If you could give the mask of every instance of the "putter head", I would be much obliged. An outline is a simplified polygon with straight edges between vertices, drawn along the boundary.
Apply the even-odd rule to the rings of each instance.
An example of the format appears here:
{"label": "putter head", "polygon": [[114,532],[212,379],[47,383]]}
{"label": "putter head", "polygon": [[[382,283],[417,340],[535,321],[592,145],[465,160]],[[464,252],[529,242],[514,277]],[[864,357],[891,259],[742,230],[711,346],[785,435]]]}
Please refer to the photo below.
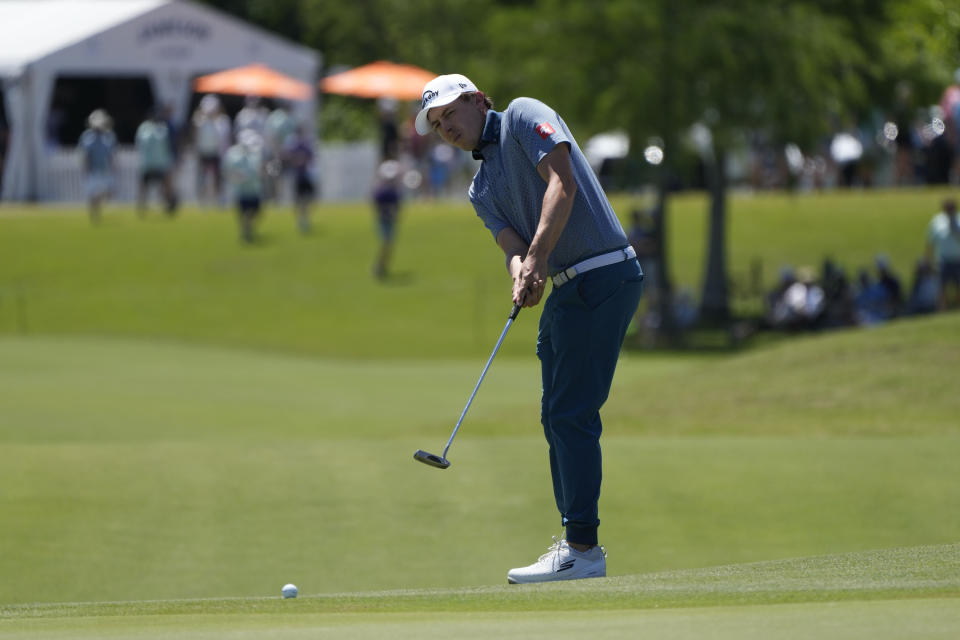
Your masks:
{"label": "putter head", "polygon": [[417,450],[414,455],[414,459],[427,465],[442,469],[446,469],[450,466],[450,462],[446,459],[422,450]]}

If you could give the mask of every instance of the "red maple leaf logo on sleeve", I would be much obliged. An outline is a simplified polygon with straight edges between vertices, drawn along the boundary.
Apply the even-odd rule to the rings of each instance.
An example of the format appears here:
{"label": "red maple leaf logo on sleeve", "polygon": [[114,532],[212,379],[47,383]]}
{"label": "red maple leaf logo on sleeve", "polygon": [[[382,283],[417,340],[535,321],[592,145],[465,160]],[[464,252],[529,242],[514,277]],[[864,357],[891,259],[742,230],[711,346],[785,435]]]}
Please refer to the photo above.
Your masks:
{"label": "red maple leaf logo on sleeve", "polygon": [[535,130],[541,138],[545,140],[551,135],[555,133],[554,129],[549,123],[545,122],[538,125]]}

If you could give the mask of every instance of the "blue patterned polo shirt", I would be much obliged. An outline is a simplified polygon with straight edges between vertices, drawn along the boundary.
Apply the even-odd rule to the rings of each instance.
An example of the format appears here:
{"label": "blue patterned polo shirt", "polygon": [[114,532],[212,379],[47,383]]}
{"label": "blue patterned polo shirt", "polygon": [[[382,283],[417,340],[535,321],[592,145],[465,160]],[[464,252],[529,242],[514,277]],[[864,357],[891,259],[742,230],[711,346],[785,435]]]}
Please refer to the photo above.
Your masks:
{"label": "blue patterned polo shirt", "polygon": [[554,274],[586,258],[626,247],[628,243],[622,227],[591,168],[565,123],[555,111],[540,101],[529,98],[516,98],[503,113],[489,110],[476,157],[483,160],[469,190],[470,199],[478,215],[495,238],[505,227],[512,227],[528,245],[532,240],[538,227],[546,184],[537,171],[537,164],[559,143],[568,143],[573,171],[578,187],[569,219],[549,259],[549,275]]}

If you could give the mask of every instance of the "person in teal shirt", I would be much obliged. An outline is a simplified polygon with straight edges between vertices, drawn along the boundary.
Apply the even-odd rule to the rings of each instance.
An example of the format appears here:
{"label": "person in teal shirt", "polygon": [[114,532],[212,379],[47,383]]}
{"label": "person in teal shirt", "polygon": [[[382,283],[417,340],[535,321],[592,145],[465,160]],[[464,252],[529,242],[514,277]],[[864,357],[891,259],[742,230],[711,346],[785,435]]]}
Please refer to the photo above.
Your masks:
{"label": "person in teal shirt", "polygon": [[255,223],[260,214],[262,205],[264,161],[262,137],[253,129],[246,129],[239,132],[237,143],[228,149],[222,160],[222,171],[232,192],[236,204],[241,241],[252,244],[255,240]]}
{"label": "person in teal shirt", "polygon": [[138,128],[135,135],[135,146],[139,155],[140,177],[137,198],[137,213],[142,216],[146,211],[147,194],[152,184],[159,186],[165,205],[165,212],[171,216],[175,214],[177,206],[177,199],[172,181],[172,173],[174,161],[170,139],[171,133],[159,110],[154,108],[149,116]]}

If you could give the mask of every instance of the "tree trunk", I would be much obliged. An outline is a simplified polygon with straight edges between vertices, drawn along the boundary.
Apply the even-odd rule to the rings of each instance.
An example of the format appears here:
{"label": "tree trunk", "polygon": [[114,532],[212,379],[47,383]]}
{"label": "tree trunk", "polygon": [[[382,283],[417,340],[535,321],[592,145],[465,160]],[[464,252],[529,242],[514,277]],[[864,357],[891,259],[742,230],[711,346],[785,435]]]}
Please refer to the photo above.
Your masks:
{"label": "tree trunk", "polygon": [[707,176],[710,192],[710,217],[708,237],[708,253],[702,291],[700,317],[702,324],[713,326],[724,325],[730,320],[726,251],[726,200],[725,155],[723,149],[716,149],[714,163],[707,162]]}
{"label": "tree trunk", "polygon": [[658,334],[666,339],[671,345],[677,341],[679,330],[674,313],[672,284],[669,272],[669,259],[667,223],[667,204],[672,184],[674,160],[679,145],[675,143],[677,137],[674,130],[676,124],[673,117],[676,94],[674,69],[676,24],[676,8],[671,0],[661,0],[660,8],[662,23],[663,44],[660,53],[659,78],[661,89],[660,129],[663,141],[663,160],[659,168],[659,176],[655,214],[655,234],[657,253],[656,301],[659,318]]}
{"label": "tree trunk", "polygon": [[669,180],[667,167],[661,167],[664,175],[658,186],[657,200],[654,212],[654,236],[657,250],[656,280],[654,284],[656,307],[659,320],[658,333],[672,343],[676,337],[678,329],[673,310],[673,298],[672,283],[669,272],[669,260],[667,222],[667,205],[669,194]]}

